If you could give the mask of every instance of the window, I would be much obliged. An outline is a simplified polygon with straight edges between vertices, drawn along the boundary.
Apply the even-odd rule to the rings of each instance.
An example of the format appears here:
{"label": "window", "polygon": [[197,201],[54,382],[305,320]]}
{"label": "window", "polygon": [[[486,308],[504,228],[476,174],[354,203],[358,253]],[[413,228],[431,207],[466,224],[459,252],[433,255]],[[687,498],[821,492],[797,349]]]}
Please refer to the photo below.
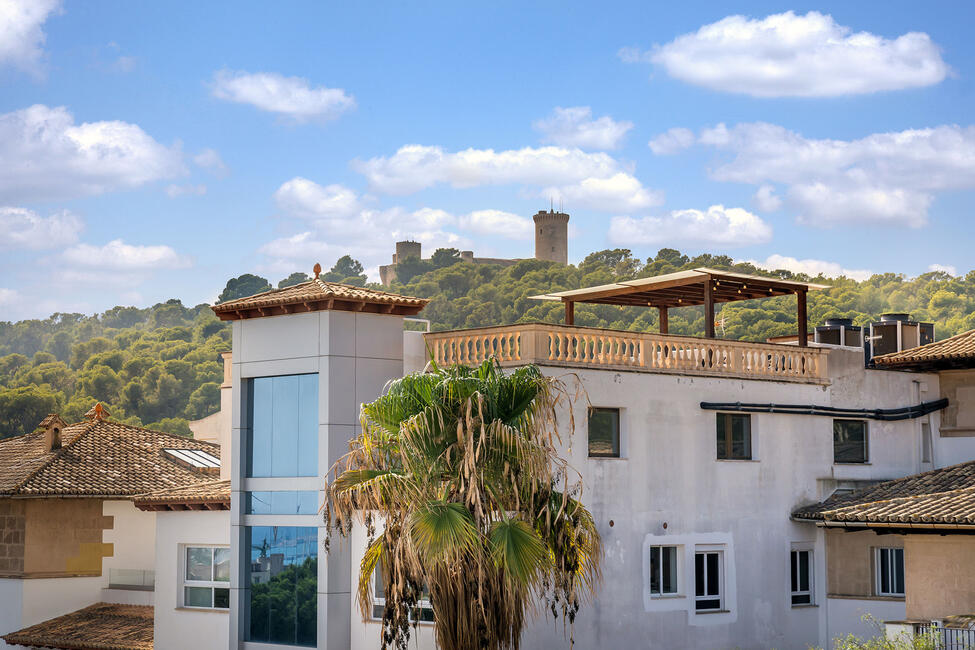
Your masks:
{"label": "window", "polygon": [[723,460],[752,460],[751,432],[751,416],[746,414],[717,413],[716,419],[717,458]]}
{"label": "window", "polygon": [[218,609],[229,609],[230,551],[228,547],[186,546],[184,552],[183,596],[182,601],[183,607]]}
{"label": "window", "polygon": [[926,422],[921,424],[921,434],[922,438],[921,443],[921,457],[922,462],[927,463],[932,462],[932,440],[930,424]]}
{"label": "window", "polygon": [[248,559],[243,582],[249,593],[246,605],[249,622],[248,640],[288,645],[313,646],[317,645],[317,591],[318,527],[254,526],[245,529],[245,547]]}
{"label": "window", "polygon": [[905,592],[904,585],[904,552],[902,548],[876,548],[876,581],[877,595],[886,596],[904,596]]}
{"label": "window", "polygon": [[245,514],[281,514],[314,515],[318,513],[318,493],[314,491],[252,491],[245,493]]}
{"label": "window", "polygon": [[678,595],[678,546],[650,546],[650,591],[652,596],[659,597]]}
{"label": "window", "polygon": [[807,605],[812,604],[812,550],[791,550],[791,605]]}
{"label": "window", "polygon": [[866,463],[868,459],[867,430],[866,420],[852,420],[834,419],[833,423],[834,463]]}
{"label": "window", "polygon": [[588,426],[588,452],[590,457],[620,457],[620,410],[616,408],[592,408],[589,413]]}
{"label": "window", "polygon": [[695,553],[695,610],[700,611],[714,611],[722,609],[722,551],[704,551]]}
{"label": "window", "polygon": [[273,477],[318,476],[318,375],[312,374],[257,378],[250,380],[247,387],[248,393],[247,429],[248,449],[246,468],[248,477]]}
{"label": "window", "polygon": [[[380,620],[384,617],[385,601],[384,580],[381,566],[377,564],[376,568],[373,575],[373,605],[372,618]],[[423,622],[434,622],[434,617],[433,610],[428,589],[424,587],[419,605],[419,620]],[[414,620],[412,612],[409,620]]]}

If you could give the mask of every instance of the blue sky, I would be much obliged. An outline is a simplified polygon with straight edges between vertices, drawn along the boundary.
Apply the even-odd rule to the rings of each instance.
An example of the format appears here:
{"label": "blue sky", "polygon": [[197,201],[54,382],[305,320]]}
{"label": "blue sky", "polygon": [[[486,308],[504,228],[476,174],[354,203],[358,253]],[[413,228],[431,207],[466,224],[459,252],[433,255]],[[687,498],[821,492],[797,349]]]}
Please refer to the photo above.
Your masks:
{"label": "blue sky", "polygon": [[688,253],[717,252],[775,267],[856,275],[895,270],[912,276],[934,269],[968,273],[975,230],[969,207],[975,188],[974,93],[970,3],[825,3],[801,6],[778,3],[532,3],[157,3],[0,0],[0,320],[45,316],[55,311],[95,312],[117,304],[147,305],[176,296],[188,304],[213,300],[228,277],[254,271],[273,281],[350,252],[371,270],[388,261],[396,239],[419,238],[427,254],[446,244],[484,256],[531,257],[530,215],[560,199],[571,216],[570,262],[604,247],[627,247],[643,259],[666,245]]}

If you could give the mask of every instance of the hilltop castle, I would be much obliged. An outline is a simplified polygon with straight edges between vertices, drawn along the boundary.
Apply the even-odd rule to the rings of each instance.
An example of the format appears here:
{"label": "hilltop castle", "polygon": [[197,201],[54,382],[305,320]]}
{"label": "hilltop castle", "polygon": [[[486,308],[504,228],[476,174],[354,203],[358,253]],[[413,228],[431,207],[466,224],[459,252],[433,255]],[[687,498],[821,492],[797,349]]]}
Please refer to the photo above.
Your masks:
{"label": "hilltop castle", "polygon": [[[567,226],[570,218],[567,213],[552,211],[538,211],[533,217],[535,234],[535,259],[551,261],[566,265],[567,261]],[[398,263],[410,257],[422,259],[422,243],[414,241],[399,241],[396,245],[391,264],[380,267],[380,276],[382,284],[388,286],[396,279],[396,267]],[[517,263],[520,259],[483,258],[475,257],[473,251],[460,251],[461,261],[479,264],[492,264],[505,266]]]}

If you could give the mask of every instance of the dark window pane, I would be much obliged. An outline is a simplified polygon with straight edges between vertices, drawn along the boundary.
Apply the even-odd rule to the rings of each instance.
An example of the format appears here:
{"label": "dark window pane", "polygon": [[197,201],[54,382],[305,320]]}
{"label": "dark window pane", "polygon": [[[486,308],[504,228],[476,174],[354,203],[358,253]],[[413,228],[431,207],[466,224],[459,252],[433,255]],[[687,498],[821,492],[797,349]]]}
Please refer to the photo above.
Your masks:
{"label": "dark window pane", "polygon": [[811,594],[798,594],[792,596],[792,605],[811,604]]}
{"label": "dark window pane", "polygon": [[809,591],[809,573],[810,569],[809,564],[809,551],[802,551],[798,553],[799,559],[799,591]]}
{"label": "dark window pane", "polygon": [[588,449],[590,457],[620,457],[620,414],[619,409],[611,408],[595,408],[590,411],[588,423]]}
{"label": "dark window pane", "polygon": [[250,592],[248,601],[250,625],[249,640],[292,645],[315,645],[317,637],[317,528],[307,527],[260,526],[247,528],[245,540],[249,553],[245,582]]}
{"label": "dark window pane", "polygon": [[223,588],[216,588],[214,591],[214,608],[229,608],[229,589]]}
{"label": "dark window pane", "polygon": [[720,599],[706,599],[702,600],[696,600],[696,610],[712,610],[719,609],[721,605]]}
{"label": "dark window pane", "polygon": [[652,594],[661,594],[660,574],[661,572],[660,559],[661,547],[651,547],[650,552],[650,590]]}
{"label": "dark window pane", "polygon": [[750,460],[752,456],[751,446],[750,415],[746,414],[737,414],[717,413],[716,418],[716,430],[717,458],[732,460]]}
{"label": "dark window pane", "polygon": [[867,448],[867,430],[865,421],[855,420],[845,420],[835,419],[833,423],[834,451],[834,463],[863,463],[868,461]]}
{"label": "dark window pane", "polygon": [[666,594],[673,594],[677,593],[677,547],[664,547],[662,550],[663,555],[662,568],[662,592]]}
{"label": "dark window pane", "polygon": [[717,553],[709,553],[706,558],[707,560],[707,595],[717,595],[720,593],[719,586],[719,557]]}
{"label": "dark window pane", "polygon": [[704,588],[705,582],[705,559],[703,554],[696,554],[695,559],[695,592],[696,596],[704,596],[705,594]]}
{"label": "dark window pane", "polygon": [[889,549],[880,549],[880,588],[882,593],[890,593],[890,575],[889,570],[890,564]]}

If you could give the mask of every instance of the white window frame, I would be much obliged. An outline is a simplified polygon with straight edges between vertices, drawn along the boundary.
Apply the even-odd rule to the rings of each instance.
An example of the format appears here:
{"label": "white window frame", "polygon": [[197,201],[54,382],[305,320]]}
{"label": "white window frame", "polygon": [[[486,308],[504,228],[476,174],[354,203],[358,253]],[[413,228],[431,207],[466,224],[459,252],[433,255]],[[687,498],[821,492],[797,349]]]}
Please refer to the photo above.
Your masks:
{"label": "white window frame", "polygon": [[[893,590],[896,586],[895,574],[898,564],[895,559],[899,555],[901,559],[900,564],[901,576],[906,588],[906,569],[904,555],[904,549],[899,547],[878,547],[874,549],[874,556],[875,560],[874,567],[876,596],[903,598],[906,592],[898,592]],[[890,583],[890,589],[885,591],[882,582],[882,566],[884,562],[885,550],[887,557],[886,562],[888,566],[888,575]]]}
{"label": "white window frame", "polygon": [[[814,553],[811,548],[801,547],[793,547],[790,552],[790,580],[795,580],[798,590],[792,590],[790,581],[790,602],[793,607],[807,607],[815,604],[815,587],[814,576],[815,572]],[[807,568],[808,574],[807,578],[808,586],[808,590],[802,590],[801,587],[800,563],[797,554],[794,572],[792,566],[792,560],[793,554],[805,553],[808,554]],[[803,597],[808,597],[808,602],[802,603],[795,603],[796,596]]]}
{"label": "white window frame", "polygon": [[660,564],[658,568],[661,572],[658,578],[658,583],[662,588],[663,582],[663,549],[672,549],[675,555],[674,580],[675,590],[672,592],[665,592],[661,591],[655,592],[650,587],[650,597],[653,599],[682,597],[682,584],[681,580],[682,576],[681,568],[682,562],[682,545],[650,545],[649,549],[650,557],[649,563],[650,577],[649,585],[653,584],[652,567],[652,556],[654,549],[659,549],[661,560]]}
{"label": "white window frame", "polygon": [[[698,547],[695,551],[694,569],[695,573],[694,580],[694,609],[697,614],[704,614],[725,611],[725,568],[724,564],[725,560],[724,548],[702,547]],[[705,557],[712,554],[717,555],[718,559],[718,593],[710,595],[697,595],[696,590],[697,577],[696,572],[696,557],[703,554]],[[718,600],[718,607],[714,608],[700,609],[697,606],[698,601]],[[707,587],[707,560],[705,559],[704,564],[705,574],[704,581],[706,591]]]}
{"label": "white window frame", "polygon": [[215,589],[225,589],[230,590],[230,580],[224,581],[213,580],[205,581],[189,580],[186,574],[187,560],[190,549],[211,549],[211,578],[213,577],[214,565],[213,559],[214,551],[218,549],[225,549],[229,552],[229,546],[208,544],[182,544],[179,548],[179,558],[180,562],[179,575],[179,586],[178,601],[181,608],[209,611],[224,611],[229,612],[229,600],[228,607],[204,607],[191,605],[186,602],[186,587],[211,588],[211,602],[215,601],[213,593]]}

